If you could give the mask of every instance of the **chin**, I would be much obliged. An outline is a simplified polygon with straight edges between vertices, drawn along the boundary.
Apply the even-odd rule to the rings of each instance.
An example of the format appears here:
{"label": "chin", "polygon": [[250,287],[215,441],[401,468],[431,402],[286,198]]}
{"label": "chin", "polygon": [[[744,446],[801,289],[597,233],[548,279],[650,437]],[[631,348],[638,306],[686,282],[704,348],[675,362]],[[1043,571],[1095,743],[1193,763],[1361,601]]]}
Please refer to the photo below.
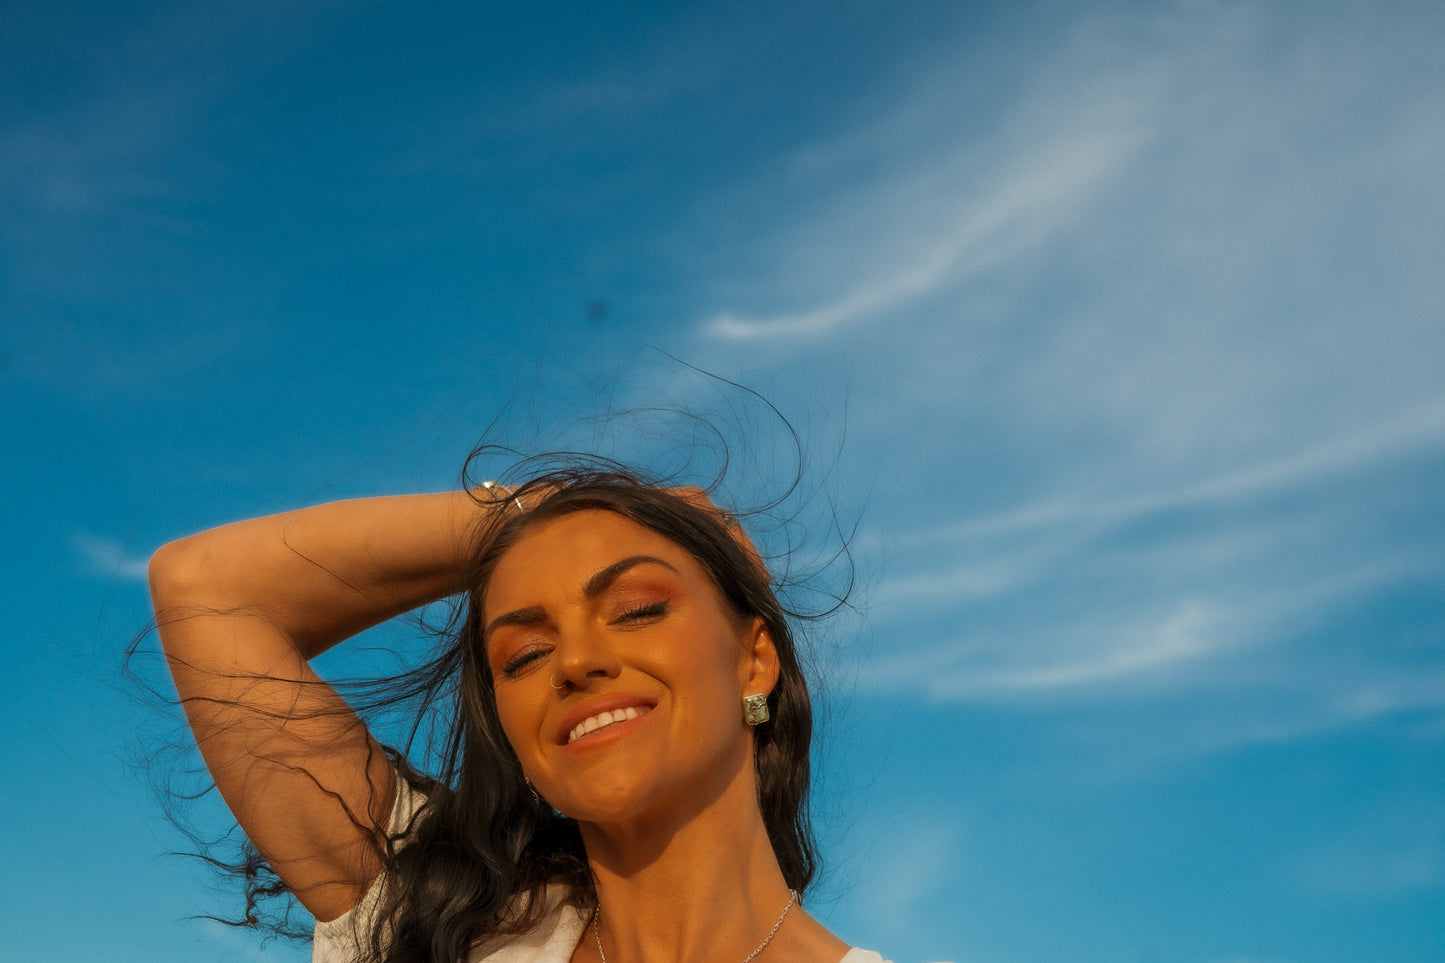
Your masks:
{"label": "chin", "polygon": [[561,813],[580,822],[617,823],[645,817],[656,805],[655,795],[642,787],[619,784],[608,785],[594,782],[581,791],[558,794],[562,797],[554,805]]}

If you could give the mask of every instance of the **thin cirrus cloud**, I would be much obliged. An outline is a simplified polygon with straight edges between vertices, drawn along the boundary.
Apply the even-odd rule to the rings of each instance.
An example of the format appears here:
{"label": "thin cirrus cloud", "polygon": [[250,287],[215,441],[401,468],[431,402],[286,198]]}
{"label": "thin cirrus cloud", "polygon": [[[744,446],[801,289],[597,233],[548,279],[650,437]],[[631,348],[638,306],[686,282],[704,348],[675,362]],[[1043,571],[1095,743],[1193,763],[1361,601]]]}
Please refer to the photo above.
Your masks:
{"label": "thin cirrus cloud", "polygon": [[1310,890],[1335,896],[1363,896],[1373,898],[1429,889],[1445,878],[1445,817],[1436,806],[1394,803],[1361,825],[1336,829],[1332,838],[1321,839],[1298,858],[1295,871],[1302,885]]}
{"label": "thin cirrus cloud", "polygon": [[[705,334],[733,341],[823,337],[855,323],[875,319],[932,292],[961,281],[1004,260],[1024,256],[1072,221],[1072,215],[1087,204],[1101,182],[1123,170],[1137,149],[1139,138],[1133,132],[1108,130],[1067,137],[1038,153],[1035,161],[1018,170],[1015,164],[1001,165],[1011,170],[992,183],[979,187],[954,220],[933,237],[922,241],[915,263],[900,265],[854,289],[840,299],[806,311],[769,317],[743,317],[723,311],[704,325]],[[948,178],[935,170],[924,178],[932,182]],[[957,198],[935,198],[935,203],[954,204]],[[957,156],[949,164],[962,168],[964,159]]]}
{"label": "thin cirrus cloud", "polygon": [[1376,426],[1173,488],[1142,484],[1132,492],[1101,498],[1063,490],[1016,509],[896,535],[895,552],[916,561],[911,570],[886,579],[873,591],[876,634],[900,641],[856,666],[882,692],[904,693],[946,703],[1034,706],[1140,702],[1166,692],[1207,705],[1230,704],[1228,718],[1212,718],[1208,708],[1166,723],[1168,752],[1290,739],[1403,711],[1436,711],[1445,706],[1445,670],[1409,629],[1374,628],[1368,648],[1332,635],[1335,624],[1401,586],[1432,584],[1441,570],[1427,534],[1391,532],[1386,521],[1412,465],[1427,464],[1445,448],[1445,407],[1438,400]]}
{"label": "thin cirrus cloud", "polygon": [[[1445,705],[1429,658],[1410,674],[1380,649],[1328,634],[1334,618],[1440,574],[1423,533],[1393,527],[1402,503],[1422,504],[1422,469],[1445,448],[1445,402],[1425,330],[1438,282],[1409,267],[1413,241],[1438,237],[1418,212],[1440,208],[1439,181],[1399,158],[1438,154],[1441,128],[1417,123],[1431,80],[1409,81],[1403,66],[1419,53],[1390,32],[1321,23],[1282,32],[1266,8],[1243,6],[1216,22],[1192,25],[1180,6],[1143,57],[1114,49],[1113,32],[1086,24],[1071,32],[1038,82],[1015,100],[1016,122],[975,128],[967,145],[935,149],[949,116],[913,123],[913,142],[885,123],[866,136],[838,136],[841,152],[819,171],[890,155],[891,182],[865,181],[810,205],[800,227],[759,236],[777,270],[772,302],[814,308],[716,312],[703,329],[715,343],[824,350],[847,336],[888,331],[873,347],[907,438],[872,437],[882,463],[910,478],[958,479],[996,508],[981,515],[957,513],[951,524],[928,524],[901,498],[876,507],[878,540],[908,567],[872,589],[878,631],[902,641],[865,667],[881,689],[951,701],[1042,703],[1180,690],[1249,699],[1256,712],[1238,723],[1211,720],[1216,740],[1310,730],[1400,707]],[[981,427],[1022,466],[999,492],[948,444]],[[1275,718],[1270,692],[1291,692],[1290,717]],[[1413,645],[1405,628],[1389,645]]]}
{"label": "thin cirrus cloud", "polygon": [[[899,79],[888,107],[868,123],[801,146],[785,158],[764,163],[768,182],[785,189],[767,207],[790,213],[761,244],[778,273],[775,292],[782,303],[816,302],[814,307],[786,311],[718,309],[698,329],[706,337],[724,342],[813,341],[872,322],[896,324],[899,314],[926,297],[1004,265],[1023,263],[1078,226],[1082,216],[1100,205],[1120,179],[1148,159],[1158,138],[1179,133],[1174,94],[1192,83],[1198,51],[1141,58],[1111,39],[1118,31],[1085,19],[1055,39],[1016,88],[981,90],[975,73],[987,57],[960,57],[952,50]],[[1233,35],[1211,40],[1235,56]],[[816,296],[818,290],[842,290],[841,297]],[[789,177],[776,178],[776,169],[792,171]]]}
{"label": "thin cirrus cloud", "polygon": [[[936,564],[888,579],[875,592],[881,625],[929,607],[948,624],[970,627],[950,637],[892,653],[868,667],[882,688],[917,690],[950,702],[1054,694],[1069,697],[1155,691],[1158,687],[1225,688],[1264,684],[1285,672],[1292,686],[1318,689],[1323,717],[1361,718],[1405,706],[1433,706],[1445,702],[1439,680],[1421,686],[1428,673],[1401,674],[1387,661],[1367,659],[1349,677],[1339,676],[1333,663],[1274,665],[1260,651],[1297,645],[1296,636],[1326,621],[1328,613],[1439,569],[1427,550],[1411,541],[1359,535],[1375,508],[1351,496],[1372,489],[1382,463],[1445,446],[1445,425],[1435,407],[1383,429],[1170,492],[1042,505],[898,539],[914,557],[933,556]],[[1242,660],[1255,663],[1248,684],[1221,669]],[[1163,516],[1172,521],[1158,537],[1142,540],[1137,532]],[[1276,516],[1257,505],[1306,504],[1307,511]],[[1358,537],[1366,542],[1338,549]]]}
{"label": "thin cirrus cloud", "polygon": [[106,578],[118,578],[125,581],[143,581],[147,576],[148,559],[134,554],[116,539],[87,532],[75,532],[71,539],[72,548],[87,570],[96,575]]}
{"label": "thin cirrus cloud", "polygon": [[969,517],[954,523],[896,535],[895,543],[901,548],[1039,530],[1070,531],[1120,525],[1154,514],[1242,502],[1324,483],[1337,475],[1445,446],[1445,396],[1351,434],[1327,438],[1322,442],[1272,458],[1173,487],[1155,486],[1122,495],[1046,496],[1031,503],[981,517]]}
{"label": "thin cirrus cloud", "polygon": [[1046,645],[1021,643],[1011,634],[1005,639],[988,632],[870,662],[867,673],[883,691],[917,690],[939,701],[997,701],[1020,695],[1031,699],[1051,693],[1078,696],[1104,691],[1117,696],[1121,682],[1155,685],[1169,680],[1181,667],[1227,648],[1228,636],[1220,632],[1220,616],[1203,598],[1185,598],[1172,610],[1146,616],[1113,616],[1097,613],[1064,632],[1057,631]]}
{"label": "thin cirrus cloud", "polygon": [[[1330,718],[1364,718],[1404,706],[1438,706],[1445,702],[1439,678],[1422,687],[1422,676],[1403,677],[1386,665],[1360,666],[1356,677],[1340,678],[1333,663],[1310,669],[1307,661],[1261,658],[1271,649],[1300,649],[1290,633],[1309,628],[1329,607],[1387,585],[1409,569],[1370,562],[1336,572],[1289,579],[1290,586],[1253,588],[1246,584],[1193,588],[1179,584],[1152,589],[1132,607],[1104,593],[1096,605],[1080,604],[1062,613],[1053,610],[1001,627],[987,623],[930,646],[896,653],[869,663],[868,672],[882,690],[917,691],[944,702],[1005,702],[1015,698],[1113,699],[1168,690],[1235,690],[1282,682],[1326,701],[1319,710]],[[1160,560],[1178,573],[1187,572],[1188,562]],[[965,611],[954,622],[965,627],[975,624]],[[1230,673],[1228,666],[1253,665],[1246,674]]]}
{"label": "thin cirrus cloud", "polygon": [[[865,900],[843,887],[841,894],[850,927],[871,934],[872,940],[901,942],[905,935],[926,929],[930,913],[929,898],[937,892],[956,889],[967,866],[967,840],[956,804],[929,808],[915,804],[902,812],[894,808],[847,825],[848,845],[838,847],[845,855],[836,869],[830,867],[829,875],[856,878],[858,891],[868,893]],[[943,960],[939,955],[927,955],[927,960]],[[936,947],[933,952],[942,953],[945,947]]]}

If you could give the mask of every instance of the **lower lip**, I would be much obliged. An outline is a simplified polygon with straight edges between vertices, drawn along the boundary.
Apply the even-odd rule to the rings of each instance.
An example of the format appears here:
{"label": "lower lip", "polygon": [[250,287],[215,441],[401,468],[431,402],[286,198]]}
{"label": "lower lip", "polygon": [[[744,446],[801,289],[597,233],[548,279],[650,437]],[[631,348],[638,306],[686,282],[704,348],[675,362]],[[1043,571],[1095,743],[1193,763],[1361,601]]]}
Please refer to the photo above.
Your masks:
{"label": "lower lip", "polygon": [[625,736],[646,720],[651,715],[650,711],[641,714],[636,718],[614,723],[581,736],[562,746],[568,750],[579,750],[605,746]]}

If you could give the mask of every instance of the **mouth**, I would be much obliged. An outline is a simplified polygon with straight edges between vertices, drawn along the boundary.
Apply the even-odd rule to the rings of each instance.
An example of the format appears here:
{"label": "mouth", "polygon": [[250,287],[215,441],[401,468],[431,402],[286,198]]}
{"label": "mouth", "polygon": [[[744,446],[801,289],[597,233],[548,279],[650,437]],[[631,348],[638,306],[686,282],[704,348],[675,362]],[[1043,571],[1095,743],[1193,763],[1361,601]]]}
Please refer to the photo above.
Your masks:
{"label": "mouth", "polygon": [[569,731],[566,742],[570,744],[581,738],[619,723],[639,718],[651,711],[652,706],[639,704],[601,712],[583,719]]}

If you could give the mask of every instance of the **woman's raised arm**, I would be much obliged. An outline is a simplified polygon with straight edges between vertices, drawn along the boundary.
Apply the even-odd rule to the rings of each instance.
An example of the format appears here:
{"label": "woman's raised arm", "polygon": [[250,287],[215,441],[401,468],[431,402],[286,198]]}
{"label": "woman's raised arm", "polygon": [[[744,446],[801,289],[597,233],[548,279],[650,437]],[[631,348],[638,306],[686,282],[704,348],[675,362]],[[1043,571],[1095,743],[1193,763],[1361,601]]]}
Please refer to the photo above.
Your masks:
{"label": "woman's raised arm", "polygon": [[386,755],[340,696],[311,670],[308,660],[358,631],[459,590],[480,505],[466,492],[344,501],[224,526],[165,545],[150,560],[150,587],[162,645],[191,728],[219,790],[244,831],[301,903],[320,920],[334,919],[355,905],[380,868],[377,842],[385,828],[394,796],[393,773]]}

